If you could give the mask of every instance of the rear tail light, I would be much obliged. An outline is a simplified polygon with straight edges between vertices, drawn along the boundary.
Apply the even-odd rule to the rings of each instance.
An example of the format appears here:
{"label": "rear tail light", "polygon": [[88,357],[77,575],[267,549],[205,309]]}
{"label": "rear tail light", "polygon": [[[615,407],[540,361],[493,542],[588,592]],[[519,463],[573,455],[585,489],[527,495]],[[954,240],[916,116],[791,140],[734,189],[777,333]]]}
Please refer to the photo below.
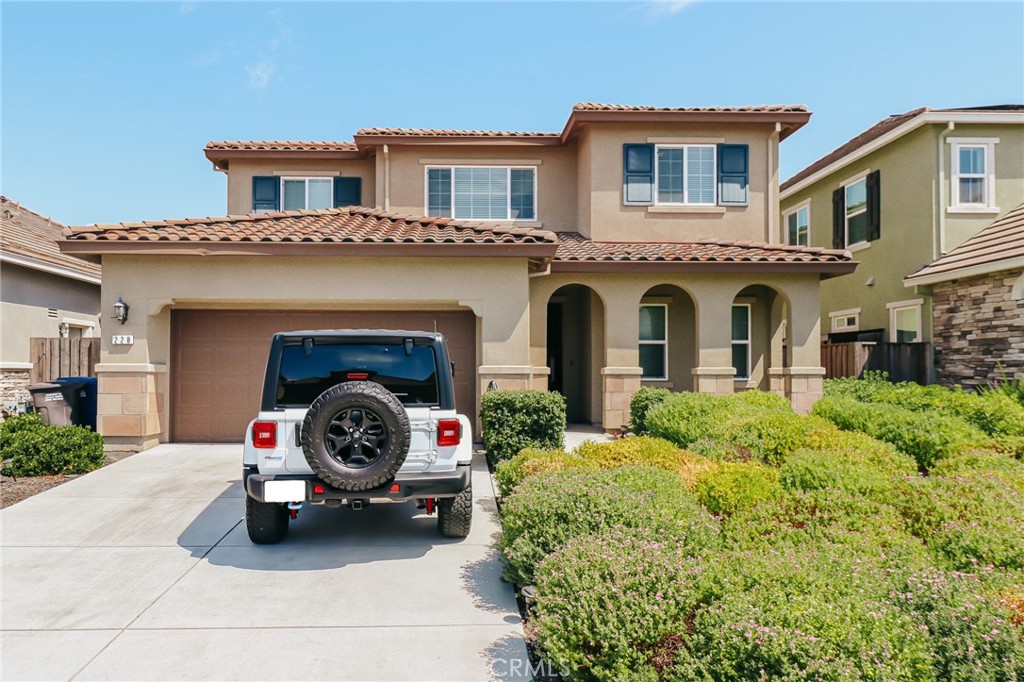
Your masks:
{"label": "rear tail light", "polygon": [[457,419],[444,419],[438,421],[438,430],[437,445],[440,447],[459,445],[461,436],[461,422]]}
{"label": "rear tail light", "polygon": [[349,372],[346,378],[349,380],[367,380],[369,377],[369,373],[365,372]]}
{"label": "rear tail light", "polygon": [[272,421],[256,421],[252,427],[252,440],[254,448],[268,449],[272,449],[276,447],[277,441],[276,437],[277,423]]}

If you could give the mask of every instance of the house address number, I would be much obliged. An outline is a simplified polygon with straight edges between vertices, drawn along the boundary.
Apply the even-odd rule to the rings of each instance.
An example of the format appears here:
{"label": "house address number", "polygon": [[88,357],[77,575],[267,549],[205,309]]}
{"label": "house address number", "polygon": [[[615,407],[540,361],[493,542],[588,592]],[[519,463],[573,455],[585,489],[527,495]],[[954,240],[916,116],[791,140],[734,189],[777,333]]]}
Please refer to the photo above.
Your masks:
{"label": "house address number", "polygon": [[132,345],[134,342],[134,335],[113,335],[112,340],[112,345]]}

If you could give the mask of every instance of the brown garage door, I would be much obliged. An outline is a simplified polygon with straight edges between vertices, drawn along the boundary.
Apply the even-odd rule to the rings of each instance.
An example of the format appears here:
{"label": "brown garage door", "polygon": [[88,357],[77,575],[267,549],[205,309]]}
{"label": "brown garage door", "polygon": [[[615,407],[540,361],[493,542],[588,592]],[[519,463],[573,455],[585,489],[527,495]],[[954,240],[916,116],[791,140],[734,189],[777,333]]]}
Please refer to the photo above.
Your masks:
{"label": "brown garage door", "polygon": [[451,357],[457,368],[455,379],[456,404],[460,411],[475,420],[476,352],[475,316],[469,311],[342,311],[303,312],[277,311],[176,310],[172,312],[171,439],[178,442],[241,442],[247,424],[258,412],[270,338],[275,332],[311,329],[400,329],[418,331],[438,331],[446,336]]}

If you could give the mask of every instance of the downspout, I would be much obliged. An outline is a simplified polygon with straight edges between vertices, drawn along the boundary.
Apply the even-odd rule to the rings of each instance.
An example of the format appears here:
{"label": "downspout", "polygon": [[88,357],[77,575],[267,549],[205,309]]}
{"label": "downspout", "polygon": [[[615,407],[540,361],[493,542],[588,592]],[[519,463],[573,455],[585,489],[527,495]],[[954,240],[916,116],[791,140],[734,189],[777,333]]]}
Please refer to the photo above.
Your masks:
{"label": "downspout", "polygon": [[955,128],[955,122],[949,121],[946,129],[941,132],[938,137],[938,178],[939,186],[937,194],[938,202],[937,211],[938,221],[937,219],[938,233],[933,241],[933,260],[938,258],[946,252],[945,212],[946,200],[945,194],[948,184],[945,175],[945,147],[946,139]]}
{"label": "downspout", "polygon": [[386,144],[383,145],[384,165],[384,204],[383,208],[386,212],[390,210],[390,165],[389,146]]}
{"label": "downspout", "polygon": [[769,136],[767,157],[768,189],[766,193],[767,201],[767,217],[765,243],[781,243],[785,240],[775,241],[779,208],[778,194],[777,157],[778,143],[782,127],[780,122],[776,122],[774,132]]}

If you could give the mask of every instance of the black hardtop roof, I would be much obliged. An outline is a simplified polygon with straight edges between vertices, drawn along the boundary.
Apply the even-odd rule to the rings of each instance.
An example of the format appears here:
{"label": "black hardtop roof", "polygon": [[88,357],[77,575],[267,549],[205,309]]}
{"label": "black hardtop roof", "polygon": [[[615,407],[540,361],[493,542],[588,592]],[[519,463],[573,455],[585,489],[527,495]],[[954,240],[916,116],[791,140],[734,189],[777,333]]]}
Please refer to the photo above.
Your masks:
{"label": "black hardtop roof", "polygon": [[316,337],[314,338],[394,338],[398,339],[411,338],[424,338],[437,341],[443,340],[443,335],[437,332],[397,330],[340,329],[322,329],[320,330],[302,330],[276,333],[275,336],[284,339]]}

